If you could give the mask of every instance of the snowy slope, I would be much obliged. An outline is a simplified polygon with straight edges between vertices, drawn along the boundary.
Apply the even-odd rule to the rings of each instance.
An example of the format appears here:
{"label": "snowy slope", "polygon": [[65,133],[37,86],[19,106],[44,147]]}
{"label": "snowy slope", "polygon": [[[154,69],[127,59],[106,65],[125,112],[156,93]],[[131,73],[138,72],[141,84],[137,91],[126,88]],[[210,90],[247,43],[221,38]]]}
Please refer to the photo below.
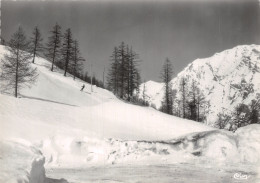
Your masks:
{"label": "snowy slope", "polygon": [[[19,99],[5,93],[0,95],[0,173],[0,182],[18,182],[32,180],[39,183],[46,179],[43,163],[49,172],[54,168],[81,168],[96,165],[114,164],[118,163],[127,164],[131,163],[148,164],[176,163],[188,161],[227,161],[256,163],[260,162],[259,153],[259,132],[260,128],[257,124],[242,130],[237,134],[219,131],[203,124],[160,113],[152,108],[144,107],[128,104],[118,99],[109,91],[96,87],[91,94],[90,85],[78,79],[74,80],[70,77],[64,77],[62,71],[49,72],[50,63],[42,58],[37,58],[33,67],[37,67],[39,76],[37,82],[30,88],[23,89]],[[79,91],[83,82],[86,86],[85,91]],[[0,55],[6,52],[4,47],[0,47]],[[243,135],[250,132],[250,137]],[[8,177],[9,173],[13,172],[12,176]],[[237,145],[238,140],[242,146]]]}
{"label": "snowy slope", "polygon": [[[75,81],[70,77],[64,77],[61,69],[55,72],[50,72],[50,62],[38,57],[33,67],[36,67],[39,75],[37,82],[30,88],[25,88],[19,93],[22,98],[18,99],[1,94],[1,112],[3,121],[17,122],[17,118],[26,123],[31,121],[36,124],[53,125],[56,123],[58,128],[60,127],[60,121],[67,125],[75,126],[75,128],[89,131],[92,133],[98,133],[102,132],[101,136],[108,137],[136,140],[163,139],[167,139],[197,131],[211,130],[211,128],[198,123],[162,114],[151,108],[144,107],[128,104],[117,99],[111,92],[94,86],[92,94],[89,84],[77,79]],[[80,89],[83,83],[86,85],[84,91],[80,93]],[[4,53],[3,46],[0,50]]]}
{"label": "snowy slope", "polygon": [[[9,146],[3,145],[7,142],[11,141],[18,144],[22,141],[28,141],[35,148],[45,152],[47,159],[55,165],[60,164],[64,161],[73,160],[70,165],[76,164],[78,154],[74,154],[70,151],[76,151],[74,147],[70,148],[78,139],[89,139],[87,144],[91,155],[99,154],[99,149],[104,147],[101,145],[109,138],[128,140],[157,140],[170,139],[175,137],[193,132],[212,130],[211,128],[201,124],[185,120],[162,114],[151,108],[141,107],[125,103],[119,100],[109,91],[93,86],[93,92],[91,93],[90,85],[79,80],[74,81],[71,77],[64,77],[61,70],[54,72],[49,72],[50,63],[42,58],[37,58],[36,63],[31,67],[37,67],[37,71],[39,75],[37,82],[30,88],[24,88],[20,93],[20,98],[15,98],[5,93],[0,95],[0,138],[2,143],[0,148],[6,155],[5,148],[9,153],[13,154]],[[5,49],[2,45],[0,48],[0,54],[3,59],[3,53],[6,53]],[[23,159],[23,154],[28,154],[22,150],[16,156]],[[84,92],[79,91],[83,83],[86,85]],[[26,161],[21,170],[32,164]],[[9,167],[16,167],[16,161],[12,161],[13,166]],[[32,161],[34,155],[29,153]],[[4,166],[0,166],[1,170],[4,172]],[[6,180],[3,174],[1,181]],[[3,161],[7,161],[5,157]],[[79,158],[81,163],[83,160]]]}
{"label": "snowy slope", "polygon": [[[230,112],[240,103],[249,104],[252,99],[256,99],[257,93],[260,93],[260,46],[256,45],[242,45],[216,54],[211,57],[202,59],[196,59],[190,64],[172,80],[173,89],[177,90],[177,97],[181,97],[178,94],[180,80],[184,77],[191,83],[192,79],[196,80],[199,87],[203,92],[210,104],[207,116],[207,124],[213,125],[216,120],[217,114],[221,112]],[[163,84],[149,81],[146,85],[147,95],[149,95],[150,103],[154,103],[158,109],[161,105],[161,103],[163,96]],[[142,94],[143,83],[140,88]],[[253,89],[249,89],[251,84]]]}

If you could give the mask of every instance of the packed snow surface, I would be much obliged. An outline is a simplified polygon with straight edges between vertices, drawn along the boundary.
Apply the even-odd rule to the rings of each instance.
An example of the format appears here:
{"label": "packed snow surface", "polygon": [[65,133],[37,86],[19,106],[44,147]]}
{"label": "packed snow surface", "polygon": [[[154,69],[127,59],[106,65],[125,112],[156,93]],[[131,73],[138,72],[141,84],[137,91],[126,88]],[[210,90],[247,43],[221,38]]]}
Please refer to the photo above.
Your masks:
{"label": "packed snow surface", "polygon": [[[239,129],[235,134],[217,130],[203,124],[175,117],[161,113],[152,108],[133,105],[117,99],[110,91],[93,86],[93,93],[90,85],[78,79],[74,81],[72,77],[64,77],[61,70],[55,68],[55,72],[50,72],[50,63],[42,58],[37,58],[32,66],[37,68],[39,76],[37,82],[30,88],[23,89],[20,93],[20,97],[16,98],[6,93],[0,94],[0,182],[46,182],[44,165],[48,172],[58,169],[81,169],[96,166],[112,165],[119,164],[123,166],[130,164],[142,165],[146,164],[172,164],[190,161],[211,162],[230,162],[258,164],[260,160],[259,155],[259,137],[260,125],[253,125]],[[1,55],[7,51],[1,45],[0,50]],[[80,91],[82,84],[86,85],[84,92]],[[67,178],[65,174],[60,178]]]}

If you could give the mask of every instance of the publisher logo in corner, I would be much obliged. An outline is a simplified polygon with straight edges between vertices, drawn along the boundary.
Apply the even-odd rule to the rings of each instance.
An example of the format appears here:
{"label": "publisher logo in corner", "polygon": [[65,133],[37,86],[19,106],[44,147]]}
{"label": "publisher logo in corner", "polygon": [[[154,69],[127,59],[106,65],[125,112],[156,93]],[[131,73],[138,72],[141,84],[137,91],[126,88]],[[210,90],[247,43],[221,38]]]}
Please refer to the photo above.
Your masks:
{"label": "publisher logo in corner", "polygon": [[250,176],[251,175],[244,174],[240,172],[239,173],[235,173],[233,177],[235,178],[233,179],[242,180],[247,180]]}

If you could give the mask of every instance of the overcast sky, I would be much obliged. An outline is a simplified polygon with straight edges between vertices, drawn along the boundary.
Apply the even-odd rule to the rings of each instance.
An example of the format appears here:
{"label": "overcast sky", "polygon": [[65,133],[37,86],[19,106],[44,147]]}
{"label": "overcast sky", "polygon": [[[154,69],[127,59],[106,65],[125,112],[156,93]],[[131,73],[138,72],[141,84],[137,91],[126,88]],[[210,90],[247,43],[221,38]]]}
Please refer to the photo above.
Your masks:
{"label": "overcast sky", "polygon": [[159,81],[160,72],[163,63],[167,57],[173,62],[175,73],[179,72],[192,61],[198,58],[208,57],[217,52],[242,44],[260,44],[260,13],[259,2],[256,0],[213,1],[215,0],[206,1],[186,0],[185,2],[169,1],[146,1],[133,2],[127,1],[122,2],[116,1],[65,1],[2,1],[2,36],[8,41],[11,35],[17,28],[20,24],[24,29],[29,37],[34,26],[38,25],[46,41],[48,33],[53,25],[57,22],[61,25],[63,31],[68,28],[72,28],[73,37],[79,40],[82,54],[87,61],[87,66],[92,62],[96,76],[101,79],[104,67],[108,70],[110,56],[114,46],[119,45],[123,41],[132,46],[134,50],[138,53],[142,62],[141,66],[142,80],[154,80]]}

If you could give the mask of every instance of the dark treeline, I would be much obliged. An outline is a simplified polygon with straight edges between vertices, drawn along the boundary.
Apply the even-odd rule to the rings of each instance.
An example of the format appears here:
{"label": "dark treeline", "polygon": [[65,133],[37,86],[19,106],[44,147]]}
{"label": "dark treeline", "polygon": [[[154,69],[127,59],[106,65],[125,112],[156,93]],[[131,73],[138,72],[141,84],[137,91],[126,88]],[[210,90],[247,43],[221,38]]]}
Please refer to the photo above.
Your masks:
{"label": "dark treeline", "polygon": [[[50,32],[50,35],[46,44],[45,49],[44,56],[52,63],[51,66],[50,70],[54,72],[54,66],[58,66],[57,67],[64,70],[64,76],[67,76],[67,73],[70,73],[75,81],[76,77],[82,76],[82,73],[83,63],[85,60],[81,55],[78,40],[74,39],[72,33],[71,29],[69,28],[65,30],[64,34],[62,34],[61,29],[61,27],[56,23]],[[83,80],[83,77],[79,78]]]}
{"label": "dark treeline", "polygon": [[111,64],[110,62],[110,67],[109,71],[107,75],[107,88],[120,98],[128,101],[134,103],[142,105],[148,104],[141,100],[143,99],[138,97],[139,95],[139,86],[141,82],[140,71],[138,67],[140,62],[138,54],[135,52],[131,46],[127,45],[123,42],[117,47],[114,47],[113,53],[112,54],[110,58]]}
{"label": "dark treeline", "polygon": [[53,71],[55,66],[59,68],[64,70],[64,76],[67,76],[67,72],[68,73],[72,75],[74,80],[79,77],[82,80],[100,87],[104,88],[104,86],[103,82],[99,80],[94,76],[90,76],[86,73],[84,73],[83,68],[83,63],[85,60],[81,55],[79,44],[78,40],[74,39],[72,33],[71,29],[69,28],[65,30],[64,34],[62,34],[61,29],[61,28],[56,22],[56,24],[50,32],[50,36],[48,37],[48,41],[45,48],[45,57],[52,62],[51,67],[51,71]]}
{"label": "dark treeline", "polygon": [[55,66],[59,68],[64,70],[64,76],[67,76],[67,73],[70,73],[74,79],[82,73],[83,62],[86,60],[81,56],[78,40],[74,39],[72,33],[71,29],[69,28],[65,30],[64,34],[62,34],[60,26],[56,23],[53,27],[51,31],[49,32],[49,36],[47,41],[45,45],[42,44],[43,39],[40,31],[38,27],[34,27],[33,35],[31,39],[31,47],[32,47],[30,52],[33,54],[33,58],[32,63],[35,63],[35,57],[40,55],[44,57],[51,62],[50,71],[54,71]]}

